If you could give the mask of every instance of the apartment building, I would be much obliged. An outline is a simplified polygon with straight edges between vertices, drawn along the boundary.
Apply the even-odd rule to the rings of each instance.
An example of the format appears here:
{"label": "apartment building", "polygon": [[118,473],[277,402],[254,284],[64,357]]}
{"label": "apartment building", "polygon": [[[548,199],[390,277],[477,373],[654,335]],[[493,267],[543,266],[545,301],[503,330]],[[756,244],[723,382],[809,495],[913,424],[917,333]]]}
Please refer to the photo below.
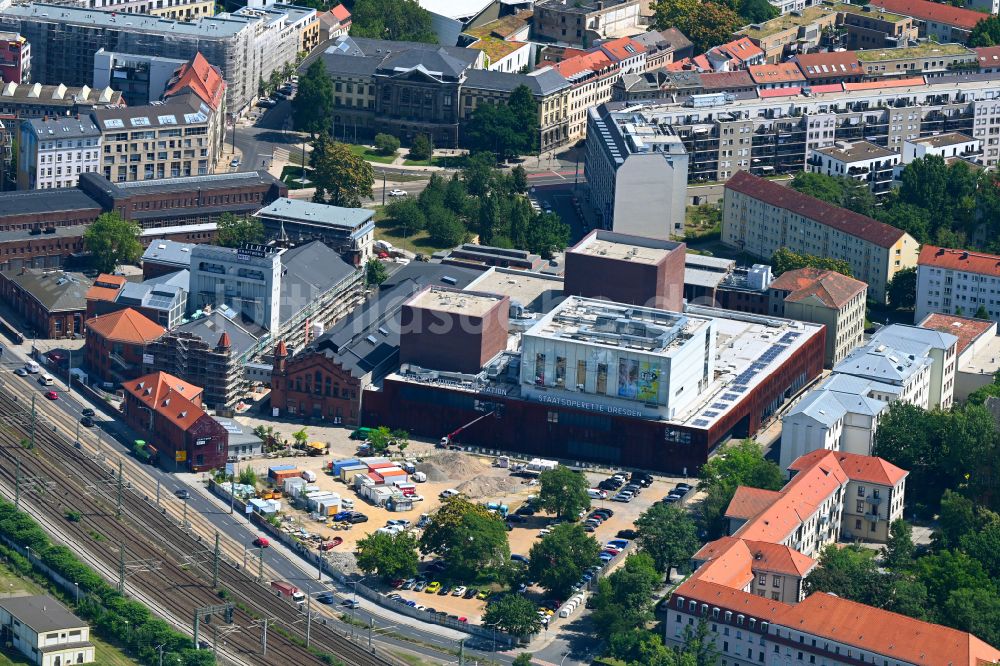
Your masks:
{"label": "apartment building", "polygon": [[760,47],[747,37],[740,37],[733,41],[716,46],[708,50],[705,55],[713,71],[720,72],[740,70],[755,65],[765,64],[765,53]]}
{"label": "apartment building", "polygon": [[74,87],[61,84],[55,85],[43,85],[39,83],[17,83],[10,81],[0,86],[0,116],[20,119],[29,118],[41,118],[47,116],[85,114],[97,106],[121,104],[123,99],[121,92],[108,87],[99,88],[86,85]]}
{"label": "apartment building", "polygon": [[929,357],[906,353],[906,351],[882,344],[869,344],[852,352],[833,368],[834,374],[841,374],[892,386],[902,402],[926,409],[930,409],[931,366],[933,362]]}
{"label": "apartment building", "polygon": [[646,54],[646,70],[652,71],[671,63],[675,60],[679,60],[693,55],[693,43],[676,28],[669,28],[661,31],[650,31],[639,35],[635,35],[631,38],[644,47]]}
{"label": "apartment building", "polygon": [[832,3],[818,3],[812,6],[800,8],[793,13],[790,9],[785,10],[786,5],[790,6],[795,4],[797,0],[783,0],[779,8],[783,10],[782,15],[768,21],[748,25],[738,30],[736,34],[743,35],[764,51],[764,58],[767,63],[776,63],[782,61],[787,52],[814,49],[820,45],[825,31],[832,31],[838,23],[839,13]]}
{"label": "apartment building", "polygon": [[131,14],[146,14],[175,20],[188,21],[207,16],[212,16],[215,12],[214,3],[209,0],[72,0],[70,4],[91,9]]}
{"label": "apartment building", "polygon": [[792,56],[791,61],[798,65],[808,85],[812,86],[850,82],[860,82],[864,74],[856,55],[849,51],[834,51],[799,54]]}
{"label": "apartment building", "polygon": [[815,148],[808,162],[810,171],[836,177],[846,177],[866,184],[874,195],[887,195],[892,189],[894,169],[901,161],[901,154],[867,141],[838,142],[833,146]]}
{"label": "apartment building", "polygon": [[912,17],[887,11],[883,8],[867,5],[841,4],[836,6],[839,14],[838,29],[843,31],[844,47],[853,50],[902,47],[916,42],[919,36],[919,29],[917,23]]}
{"label": "apartment building", "polygon": [[224,120],[194,93],[186,93],[168,99],[161,104],[138,107],[120,107],[95,110],[91,115],[103,134],[101,169],[104,177],[113,182],[126,182],[177,177],[205,176],[212,173],[218,160],[223,138]]}
{"label": "apartment building", "polygon": [[102,133],[89,116],[63,116],[22,121],[18,151],[18,189],[30,190],[75,187],[81,173],[98,172],[100,168]]}
{"label": "apartment building", "polygon": [[769,314],[796,320],[824,324],[826,328],[826,365],[833,367],[862,343],[867,295],[867,284],[833,271],[808,268],[784,272],[768,286]]}
{"label": "apartment building", "polygon": [[31,57],[31,50],[30,45],[25,38],[18,34],[7,32],[0,32],[0,80],[7,82],[26,83],[30,81]]}
{"label": "apartment building", "polygon": [[527,40],[531,28],[526,21],[514,15],[508,15],[493,21],[469,28],[460,36],[459,45],[483,51],[486,56],[485,68],[493,71],[516,72],[530,68],[534,48]]}
{"label": "apartment building", "polygon": [[670,128],[658,124],[655,118],[632,113],[617,112],[608,104],[588,110],[588,140],[586,144],[585,170],[591,193],[591,203],[597,212],[603,228],[618,232],[659,239],[683,236],[688,166],[688,156],[683,144]]}
{"label": "apartment building", "polygon": [[34,78],[40,81],[60,81],[68,85],[89,85],[94,79],[94,56],[100,49],[125,54],[156,54],[163,57],[189,60],[199,52],[211,63],[220,68],[227,83],[226,106],[230,113],[242,113],[254,102],[260,80],[267,80],[271,72],[294,60],[303,40],[302,30],[314,24],[315,10],[287,5],[275,5],[265,10],[242,10],[185,22],[141,14],[124,14],[87,8],[37,3],[10,6],[0,11],[0,29],[16,31],[31,42]]}
{"label": "apartment building", "polygon": [[580,0],[570,3],[559,0],[538,0],[534,5],[532,24],[533,38],[543,41],[550,41],[588,48],[600,39],[615,38],[643,32],[640,22],[640,12],[642,4],[639,0]]}
{"label": "apartment building", "polygon": [[919,327],[950,334],[958,337],[953,400],[964,401],[973,392],[993,382],[995,372],[1000,369],[1000,338],[997,334],[997,322],[937,313],[932,313],[919,322]]}
{"label": "apartment building", "polygon": [[114,82],[114,87],[131,106],[141,106],[160,99],[167,88],[167,84],[178,68],[185,64],[185,60],[161,57],[156,55],[143,55],[115,53],[101,49],[94,56],[94,76],[92,86],[99,89],[110,86]]}
{"label": "apartment building", "polygon": [[933,155],[940,156],[947,162],[958,159],[976,162],[983,156],[982,141],[958,132],[951,132],[917,139],[908,140],[904,142],[901,158],[901,164],[905,165],[917,159],[921,159]]}
{"label": "apartment building", "polygon": [[986,17],[982,12],[928,0],[873,0],[869,3],[875,12],[879,9],[911,17],[917,22],[920,37],[925,37],[942,43],[951,42],[966,42],[976,24]]}
{"label": "apartment building", "polygon": [[978,69],[978,59],[976,52],[958,43],[944,43],[927,42],[914,46],[898,48],[861,50],[855,53],[868,79],[880,79],[890,77],[911,77],[917,75],[932,77],[940,76],[957,71],[974,71]]}
{"label": "apartment building", "polygon": [[922,321],[929,313],[936,313],[975,316],[980,307],[984,308],[991,320],[1000,321],[1000,256],[965,250],[944,248],[931,245],[923,245],[917,264],[917,285],[914,321]]}
{"label": "apartment building", "polygon": [[900,230],[875,220],[826,203],[740,170],[725,185],[723,204],[722,242],[729,246],[765,259],[770,258],[781,247],[797,252],[845,260],[850,265],[853,275],[868,284],[870,296],[881,302],[885,300],[888,283],[898,271],[916,264],[918,244],[912,236]]}
{"label": "apartment building", "polygon": [[928,383],[928,408],[947,410],[952,406],[955,386],[959,338],[953,333],[920,327],[900,324],[892,324],[880,328],[870,339],[867,346],[877,348],[881,346],[899,351],[905,356],[929,360],[930,372]]}
{"label": "apartment building", "polygon": [[568,139],[572,141],[586,137],[588,110],[611,100],[614,84],[621,76],[617,63],[604,52],[599,50],[574,57],[554,65],[554,70],[567,80],[571,86],[567,92],[566,108],[568,119]]}

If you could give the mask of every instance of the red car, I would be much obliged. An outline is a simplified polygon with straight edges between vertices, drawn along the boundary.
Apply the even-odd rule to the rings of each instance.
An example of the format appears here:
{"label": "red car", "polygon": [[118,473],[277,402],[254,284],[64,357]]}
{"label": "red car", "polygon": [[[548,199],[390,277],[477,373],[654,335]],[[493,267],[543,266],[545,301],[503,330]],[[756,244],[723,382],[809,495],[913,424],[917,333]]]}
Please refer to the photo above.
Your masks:
{"label": "red car", "polygon": [[52,400],[56,400],[60,397],[56,391],[48,391],[44,394],[47,399]]}
{"label": "red car", "polygon": [[269,540],[262,536],[257,536],[252,543],[255,547],[265,548],[269,547]]}

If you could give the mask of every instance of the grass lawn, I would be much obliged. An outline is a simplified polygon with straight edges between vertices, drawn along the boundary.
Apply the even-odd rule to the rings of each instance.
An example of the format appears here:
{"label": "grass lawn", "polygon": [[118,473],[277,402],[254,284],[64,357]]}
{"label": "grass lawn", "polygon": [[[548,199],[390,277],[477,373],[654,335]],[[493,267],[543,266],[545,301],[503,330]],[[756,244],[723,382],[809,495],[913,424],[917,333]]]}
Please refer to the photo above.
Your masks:
{"label": "grass lawn", "polygon": [[385,216],[383,207],[375,207],[375,239],[384,240],[396,247],[416,253],[421,253],[429,256],[435,252],[452,248],[437,246],[431,241],[427,232],[422,231],[404,236],[402,228],[397,227]]}
{"label": "grass lawn", "polygon": [[685,228],[687,240],[713,240],[718,238],[721,233],[721,211],[718,205],[705,204],[700,206],[687,206],[685,212]]}
{"label": "grass lawn", "polygon": [[381,155],[374,150],[364,145],[350,144],[350,147],[353,154],[361,157],[367,161],[388,164],[392,163],[395,159],[397,155],[387,156]]}
{"label": "grass lawn", "polygon": [[[282,170],[280,180],[286,184],[291,190],[302,189],[305,187],[312,187],[312,185],[303,185],[298,182],[302,175],[302,169],[300,166],[286,165]],[[309,169],[306,169],[306,178],[309,179],[311,173]]]}
{"label": "grass lawn", "polygon": [[[0,591],[3,595],[16,594],[42,594],[46,591],[32,581],[24,579],[0,564]],[[91,640],[95,646],[95,663],[105,666],[134,666],[138,663],[127,657],[120,651],[108,644],[95,638],[92,633]],[[0,645],[0,666],[28,666],[34,663],[15,650],[9,650]]]}
{"label": "grass lawn", "polygon": [[460,169],[466,166],[468,159],[467,155],[459,155],[455,156],[434,156],[428,160],[414,160],[408,159],[404,160],[404,165],[411,166],[433,166],[447,168]]}

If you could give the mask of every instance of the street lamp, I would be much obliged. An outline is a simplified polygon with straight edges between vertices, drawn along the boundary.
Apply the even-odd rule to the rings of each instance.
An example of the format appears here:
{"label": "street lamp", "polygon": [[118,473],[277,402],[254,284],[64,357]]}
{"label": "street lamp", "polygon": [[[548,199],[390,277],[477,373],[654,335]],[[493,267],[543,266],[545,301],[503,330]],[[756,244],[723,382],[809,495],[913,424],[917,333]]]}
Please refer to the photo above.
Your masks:
{"label": "street lamp", "polygon": [[79,588],[79,584],[78,582],[74,582],[75,590],[75,600],[77,605],[79,606],[80,601],[79,594],[80,593]]}

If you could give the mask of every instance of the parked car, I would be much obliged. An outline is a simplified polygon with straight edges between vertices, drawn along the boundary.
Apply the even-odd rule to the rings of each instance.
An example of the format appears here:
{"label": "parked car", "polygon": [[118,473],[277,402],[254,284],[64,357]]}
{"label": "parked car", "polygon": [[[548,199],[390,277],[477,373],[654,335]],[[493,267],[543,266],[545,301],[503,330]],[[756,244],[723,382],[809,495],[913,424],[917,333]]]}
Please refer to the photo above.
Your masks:
{"label": "parked car", "polygon": [[606,507],[602,507],[598,509],[596,509],[591,513],[598,514],[605,514],[608,518],[613,517],[614,513],[613,509]]}
{"label": "parked car", "polygon": [[490,593],[486,590],[482,590],[477,594],[475,598],[478,600],[485,600],[489,597]]}
{"label": "parked car", "polygon": [[396,525],[405,529],[411,527],[411,521],[404,519],[393,519],[388,521],[387,521],[386,525],[391,527]]}
{"label": "parked car", "polygon": [[368,521],[369,519],[367,515],[359,513],[352,513],[348,520],[349,523],[354,524],[363,523]]}
{"label": "parked car", "polygon": [[607,546],[612,546],[621,549],[623,549],[629,545],[629,541],[624,539],[612,539],[607,542]]}
{"label": "parked car", "polygon": [[448,596],[452,589],[450,585],[445,585],[439,589],[437,593],[440,596]]}
{"label": "parked car", "polygon": [[464,593],[463,597],[466,599],[471,599],[476,597],[478,593],[478,590],[474,588],[470,588]]}
{"label": "parked car", "polygon": [[461,597],[465,594],[468,588],[460,585],[454,588],[451,592],[451,596]]}
{"label": "parked car", "polygon": [[417,583],[416,579],[411,578],[404,581],[401,587],[402,589],[409,590],[413,589]]}
{"label": "parked car", "polygon": [[616,537],[620,539],[624,539],[633,540],[638,537],[638,532],[633,529],[624,529],[617,532]]}
{"label": "parked car", "polygon": [[241,161],[240,157],[235,157],[231,160],[230,165],[230,167],[236,168],[240,166],[241,165]]}
{"label": "parked car", "polygon": [[536,514],[534,508],[527,504],[520,507],[515,511],[515,515],[524,516],[532,516]]}
{"label": "parked car", "polygon": [[611,501],[615,501],[627,503],[632,501],[633,497],[632,493],[624,492],[620,492],[613,497]]}
{"label": "parked car", "polygon": [[689,492],[694,488],[689,484],[681,482],[675,485],[674,491],[675,490],[685,493]]}
{"label": "parked car", "polygon": [[440,498],[445,499],[458,495],[459,491],[450,488],[442,491],[439,495]]}
{"label": "parked car", "polygon": [[424,580],[418,580],[414,586],[414,591],[419,592],[423,592],[428,585],[428,582]]}
{"label": "parked car", "polygon": [[672,504],[680,501],[680,498],[674,495],[669,495],[663,498],[662,502],[666,504]]}
{"label": "parked car", "polygon": [[510,523],[519,523],[519,524],[527,522],[527,518],[525,516],[516,514],[511,514],[513,515],[508,515],[507,520]]}
{"label": "parked car", "polygon": [[352,511],[342,511],[334,514],[333,519],[336,522],[346,521],[350,518],[353,513]]}
{"label": "parked car", "polygon": [[408,193],[404,190],[396,188],[390,191],[389,194],[390,197],[400,197],[407,196]]}
{"label": "parked car", "polygon": [[435,581],[427,585],[425,589],[425,593],[433,594],[437,593],[443,588],[440,582]]}

